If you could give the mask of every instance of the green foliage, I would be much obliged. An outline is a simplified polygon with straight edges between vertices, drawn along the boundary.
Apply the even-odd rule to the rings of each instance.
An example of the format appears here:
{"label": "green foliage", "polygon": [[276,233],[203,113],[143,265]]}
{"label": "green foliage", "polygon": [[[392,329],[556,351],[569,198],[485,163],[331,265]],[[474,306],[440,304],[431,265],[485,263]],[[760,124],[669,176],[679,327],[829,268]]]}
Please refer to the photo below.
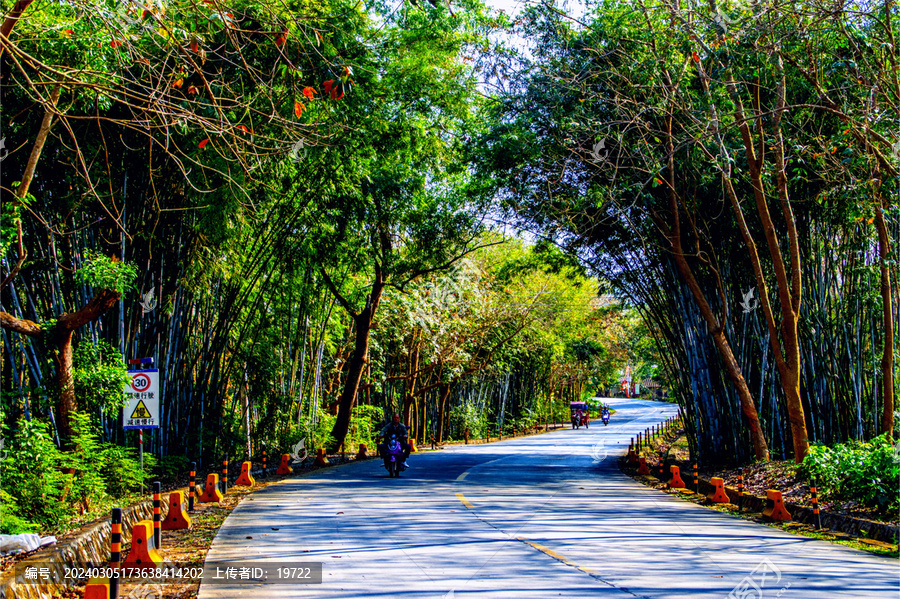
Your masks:
{"label": "green foliage", "polygon": [[[33,195],[29,194],[23,200],[13,201],[4,201],[0,207],[0,256],[6,256],[8,251],[13,244],[17,242],[18,236],[18,232],[17,225],[21,218],[21,212],[23,205],[28,206],[33,199]],[[12,187],[17,187],[19,182],[15,182]]]}
{"label": "green foliage", "polygon": [[380,407],[369,405],[358,405],[352,410],[350,429],[349,433],[345,440],[345,447],[347,451],[356,450],[360,443],[365,443],[370,450],[375,447],[375,437],[380,431],[379,425],[381,424],[384,418],[384,410]]}
{"label": "green foliage", "polygon": [[8,443],[0,472],[0,486],[12,500],[8,504],[6,500],[7,495],[3,495],[4,513],[8,510],[24,521],[28,521],[41,528],[50,528],[64,521],[71,511],[60,501],[67,478],[60,471],[62,456],[53,441],[47,423],[33,420],[20,422],[13,436],[3,434]]}
{"label": "green foliage", "polygon": [[487,434],[489,425],[488,414],[484,411],[480,410],[473,404],[465,403],[452,408],[450,413],[451,425],[462,434],[468,429],[470,438],[484,438]]}
{"label": "green foliage", "polygon": [[125,264],[115,259],[98,252],[85,250],[85,264],[76,271],[76,279],[81,283],[93,287],[115,291],[121,294],[134,288],[134,281],[137,276],[137,267],[132,264]]}
{"label": "green foliage", "polygon": [[504,423],[504,434],[509,434],[515,432],[521,433],[538,423],[538,417],[536,411],[525,409],[519,417],[510,419]]}
{"label": "green foliage", "polygon": [[102,456],[100,471],[105,483],[107,493],[114,497],[121,497],[139,490],[141,483],[147,484],[151,480],[155,479],[152,473],[156,464],[156,457],[151,454],[144,454],[144,471],[140,470],[140,458],[136,449],[110,444],[103,444]]}
{"label": "green foliage", "polygon": [[106,496],[106,486],[101,470],[105,464],[103,446],[93,428],[90,415],[82,412],[73,412],[70,417],[73,432],[71,440],[75,450],[61,454],[60,464],[64,468],[76,470],[73,474],[67,474],[66,489],[71,499],[82,502],[86,508],[94,501],[102,499]]}
{"label": "green foliage", "polygon": [[798,470],[801,475],[816,478],[823,498],[831,500],[855,500],[867,507],[875,508],[882,515],[895,515],[900,505],[900,496],[897,489],[897,481],[900,476],[900,466],[895,458],[892,445],[886,435],[882,435],[866,443],[854,441],[829,447],[822,445],[811,446],[808,454]]}
{"label": "green foliage", "polygon": [[314,455],[317,448],[326,447],[331,447],[334,443],[334,439],[331,433],[336,417],[319,408],[317,412],[315,421],[311,418],[306,418],[301,422],[300,433],[297,439],[305,439],[305,448],[309,454]]}
{"label": "green foliage", "polygon": [[79,404],[94,412],[101,409],[112,415],[126,403],[126,397],[123,391],[130,380],[120,352],[111,345],[101,340],[95,343],[85,339],[74,347],[73,354],[73,375],[75,383],[75,391]]}
{"label": "green foliage", "polygon": [[38,532],[38,527],[35,523],[21,517],[17,498],[0,488],[0,534],[8,534],[13,535],[23,533],[29,533]]}

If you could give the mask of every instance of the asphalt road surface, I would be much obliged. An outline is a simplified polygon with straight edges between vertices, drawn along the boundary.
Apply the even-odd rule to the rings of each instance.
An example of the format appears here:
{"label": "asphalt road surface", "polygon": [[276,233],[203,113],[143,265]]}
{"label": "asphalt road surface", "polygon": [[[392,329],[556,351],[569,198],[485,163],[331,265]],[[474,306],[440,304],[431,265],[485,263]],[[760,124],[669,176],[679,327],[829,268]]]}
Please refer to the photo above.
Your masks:
{"label": "asphalt road surface", "polygon": [[[618,411],[606,428],[597,420],[587,429],[561,431],[485,445],[461,446],[410,456],[411,468],[398,479],[390,479],[378,459],[319,471],[308,477],[288,480],[263,490],[241,503],[224,523],[207,556],[207,564],[228,562],[237,566],[267,564],[268,576],[275,578],[274,570],[310,562],[322,564],[322,584],[266,584],[245,580],[200,586],[200,599],[268,598],[464,598],[487,597],[531,598],[574,597],[765,599],[900,598],[900,561],[794,535],[707,509],[643,486],[619,472],[614,458],[626,452],[630,437],[676,413],[675,405],[615,398],[609,401]],[[278,572],[290,577],[307,575],[297,569]]]}

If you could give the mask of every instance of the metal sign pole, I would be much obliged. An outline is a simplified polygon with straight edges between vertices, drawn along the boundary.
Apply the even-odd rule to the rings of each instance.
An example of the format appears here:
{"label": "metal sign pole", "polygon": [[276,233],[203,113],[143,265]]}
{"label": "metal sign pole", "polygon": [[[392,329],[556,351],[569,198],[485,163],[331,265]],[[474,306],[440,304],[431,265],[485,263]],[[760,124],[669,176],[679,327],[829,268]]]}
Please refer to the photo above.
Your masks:
{"label": "metal sign pole", "polygon": [[140,458],[141,480],[141,493],[143,494],[144,490],[143,479],[143,429],[139,429],[139,454]]}

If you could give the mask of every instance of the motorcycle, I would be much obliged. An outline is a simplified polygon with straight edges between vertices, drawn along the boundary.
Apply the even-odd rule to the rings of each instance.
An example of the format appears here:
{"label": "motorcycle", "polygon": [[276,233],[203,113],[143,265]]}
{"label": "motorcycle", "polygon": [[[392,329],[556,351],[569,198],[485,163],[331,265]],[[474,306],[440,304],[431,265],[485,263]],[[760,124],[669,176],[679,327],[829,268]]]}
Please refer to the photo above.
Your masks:
{"label": "motorcycle", "polygon": [[389,473],[389,477],[399,477],[401,470],[402,472],[403,450],[402,445],[395,435],[391,435],[390,439],[386,444],[386,451],[384,459],[384,465]]}
{"label": "motorcycle", "polygon": [[605,413],[603,414],[602,415],[602,420],[604,424],[604,426],[608,425],[610,418],[610,417],[609,413]]}

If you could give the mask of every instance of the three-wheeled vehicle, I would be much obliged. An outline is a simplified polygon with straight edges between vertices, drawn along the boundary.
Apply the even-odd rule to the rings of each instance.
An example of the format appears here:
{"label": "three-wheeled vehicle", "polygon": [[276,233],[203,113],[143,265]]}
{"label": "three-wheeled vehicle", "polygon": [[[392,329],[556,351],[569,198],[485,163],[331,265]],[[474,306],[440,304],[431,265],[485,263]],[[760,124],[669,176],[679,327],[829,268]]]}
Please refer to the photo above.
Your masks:
{"label": "three-wheeled vehicle", "polygon": [[570,402],[570,408],[571,420],[573,429],[578,429],[582,425],[589,429],[589,405],[585,402]]}

